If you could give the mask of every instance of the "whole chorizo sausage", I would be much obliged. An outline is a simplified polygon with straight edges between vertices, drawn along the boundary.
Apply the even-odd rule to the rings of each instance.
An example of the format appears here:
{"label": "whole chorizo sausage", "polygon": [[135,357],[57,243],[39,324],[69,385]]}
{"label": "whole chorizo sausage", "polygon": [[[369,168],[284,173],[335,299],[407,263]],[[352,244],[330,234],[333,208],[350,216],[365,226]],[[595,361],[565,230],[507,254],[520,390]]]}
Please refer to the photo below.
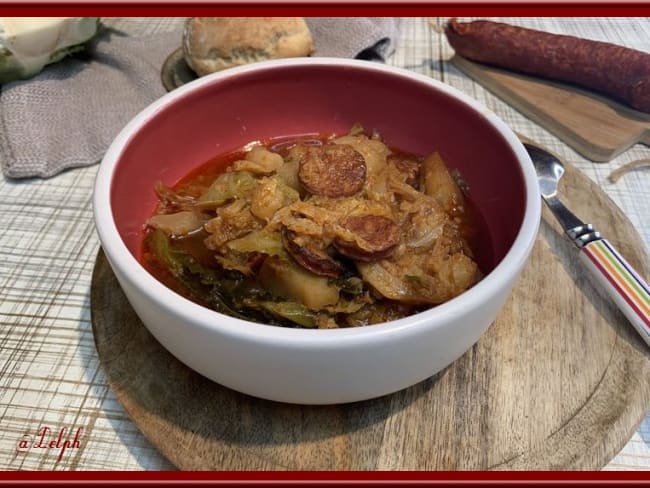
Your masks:
{"label": "whole chorizo sausage", "polygon": [[610,43],[551,33],[490,21],[460,22],[452,18],[445,27],[446,37],[458,55],[479,62],[531,75],[569,83],[610,96],[640,111],[650,113],[650,54]]}

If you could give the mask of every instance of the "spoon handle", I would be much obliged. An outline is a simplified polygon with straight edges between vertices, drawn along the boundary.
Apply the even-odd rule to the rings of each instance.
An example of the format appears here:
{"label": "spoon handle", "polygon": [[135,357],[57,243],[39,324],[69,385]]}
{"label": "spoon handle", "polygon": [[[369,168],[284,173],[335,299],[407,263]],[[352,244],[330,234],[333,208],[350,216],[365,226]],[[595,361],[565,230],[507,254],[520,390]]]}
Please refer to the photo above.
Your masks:
{"label": "spoon handle", "polygon": [[647,344],[650,346],[650,286],[644,280],[607,240],[602,238],[585,244],[581,249],[580,257],[587,267],[597,279]]}

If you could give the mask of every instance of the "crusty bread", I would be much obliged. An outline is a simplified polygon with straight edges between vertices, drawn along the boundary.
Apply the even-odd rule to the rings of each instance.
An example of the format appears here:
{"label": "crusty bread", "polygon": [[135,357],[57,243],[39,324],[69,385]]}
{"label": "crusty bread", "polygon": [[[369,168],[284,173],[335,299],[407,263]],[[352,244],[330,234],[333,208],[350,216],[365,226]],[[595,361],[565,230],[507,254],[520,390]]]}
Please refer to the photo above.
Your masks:
{"label": "crusty bread", "polygon": [[301,17],[194,17],[187,20],[183,34],[183,49],[186,62],[197,75],[201,76],[228,68],[253,62],[271,59],[306,56],[313,52],[313,40],[305,20]]}

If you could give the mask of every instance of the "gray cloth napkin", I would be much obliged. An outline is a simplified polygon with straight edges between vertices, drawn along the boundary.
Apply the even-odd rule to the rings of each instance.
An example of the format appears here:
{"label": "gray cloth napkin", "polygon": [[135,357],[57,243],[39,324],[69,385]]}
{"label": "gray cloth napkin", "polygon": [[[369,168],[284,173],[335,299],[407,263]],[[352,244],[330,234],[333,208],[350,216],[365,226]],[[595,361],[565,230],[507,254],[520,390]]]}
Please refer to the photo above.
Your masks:
{"label": "gray cloth napkin", "polygon": [[[181,31],[170,32],[143,37],[129,36],[108,29],[100,35],[84,57],[69,58],[47,67],[33,79],[7,83],[0,88],[0,161],[4,175],[11,178],[50,177],[66,169],[98,163],[113,139],[132,117],[166,92],[161,82],[161,68],[167,56],[181,45]],[[307,18],[314,40],[315,56],[354,57],[382,61],[394,51],[399,25],[398,20],[393,18]]]}

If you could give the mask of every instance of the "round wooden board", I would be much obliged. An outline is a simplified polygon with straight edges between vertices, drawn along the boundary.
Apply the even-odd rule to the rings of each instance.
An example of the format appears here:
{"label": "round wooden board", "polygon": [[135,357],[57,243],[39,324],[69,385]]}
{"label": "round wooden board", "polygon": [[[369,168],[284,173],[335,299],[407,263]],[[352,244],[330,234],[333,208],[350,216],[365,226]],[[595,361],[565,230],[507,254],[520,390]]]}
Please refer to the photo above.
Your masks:
{"label": "round wooden board", "polygon": [[[502,312],[477,344],[453,364],[430,379],[398,393],[368,401],[335,406],[304,406],[276,403],[246,396],[209,381],[180,363],[150,335],[127,302],[101,250],[98,256],[92,282],[91,306],[93,330],[99,357],[112,388],[138,428],[177,467],[188,470],[474,470],[500,469],[523,470],[600,469],[626,444],[650,407],[650,351],[619,312],[580,267],[575,250],[545,209],[538,239],[529,262]],[[590,180],[569,166],[559,192],[575,213],[596,226],[646,279],[650,276],[647,255],[635,230],[619,209]]]}

